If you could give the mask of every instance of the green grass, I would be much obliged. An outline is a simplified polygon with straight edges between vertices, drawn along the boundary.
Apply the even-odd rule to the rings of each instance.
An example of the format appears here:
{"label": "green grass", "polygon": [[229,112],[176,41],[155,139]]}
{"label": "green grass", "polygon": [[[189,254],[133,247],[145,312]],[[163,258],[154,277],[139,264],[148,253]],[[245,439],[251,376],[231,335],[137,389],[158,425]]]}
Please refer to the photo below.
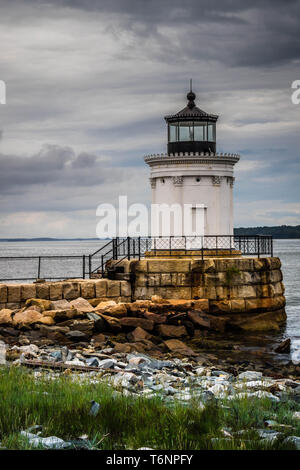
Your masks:
{"label": "green grass", "polygon": [[[263,428],[264,419],[273,419],[284,424],[290,424],[295,428],[287,434],[300,435],[300,425],[292,419],[292,413],[300,408],[292,401],[272,404],[269,400],[247,399],[211,403],[203,411],[198,407],[196,398],[188,406],[175,402],[168,407],[159,396],[150,399],[127,397],[121,394],[114,394],[112,389],[103,383],[92,384],[88,380],[82,383],[72,381],[71,377],[62,375],[58,379],[50,380],[46,373],[38,379],[34,379],[32,371],[20,367],[0,368],[0,437],[2,448],[15,449],[30,449],[30,444],[18,432],[37,424],[43,426],[42,436],[56,436],[67,440],[76,439],[83,434],[87,434],[94,448],[111,450],[147,447],[164,450],[229,449],[292,449],[293,445],[283,446],[282,439],[275,443],[261,443],[254,428]],[[247,428],[247,434],[241,438],[228,441],[224,440],[222,428],[230,428],[232,432]],[[99,414],[95,417],[89,415],[91,399],[101,403]],[[220,438],[217,442],[212,443],[210,438]],[[230,408],[222,408],[222,404]]]}

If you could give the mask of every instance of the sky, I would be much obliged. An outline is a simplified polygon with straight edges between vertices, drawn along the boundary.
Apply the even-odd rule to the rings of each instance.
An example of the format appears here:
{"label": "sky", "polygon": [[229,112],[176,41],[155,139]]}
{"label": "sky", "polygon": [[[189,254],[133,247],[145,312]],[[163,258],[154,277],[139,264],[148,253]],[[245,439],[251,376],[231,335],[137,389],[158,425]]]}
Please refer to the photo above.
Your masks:
{"label": "sky", "polygon": [[100,203],[117,203],[119,195],[127,195],[130,203],[150,203],[149,169],[142,160],[145,155],[166,152],[166,126],[163,116],[180,111],[186,104],[186,95],[191,77],[198,107],[219,116],[217,135],[217,151],[240,153],[241,159],[235,168],[234,207],[235,227],[267,225],[300,225],[300,134],[299,130],[300,106],[291,102],[292,83],[300,78],[300,0],[209,0],[47,0],[0,0],[0,79],[6,83],[6,105],[0,104],[0,237],[95,237],[97,221],[96,210]]}

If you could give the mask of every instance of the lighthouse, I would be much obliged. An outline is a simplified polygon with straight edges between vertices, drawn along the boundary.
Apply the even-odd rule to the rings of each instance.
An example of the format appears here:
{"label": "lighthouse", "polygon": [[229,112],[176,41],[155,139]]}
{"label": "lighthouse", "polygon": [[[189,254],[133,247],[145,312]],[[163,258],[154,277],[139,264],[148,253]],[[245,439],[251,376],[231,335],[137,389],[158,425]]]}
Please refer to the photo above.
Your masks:
{"label": "lighthouse", "polygon": [[[163,154],[145,156],[144,161],[150,166],[150,182],[152,190],[152,207],[156,208],[158,215],[152,218],[151,232],[153,236],[173,236],[178,237],[194,235],[198,237],[203,236],[233,235],[233,205],[234,167],[241,157],[237,154],[217,153],[217,126],[218,116],[204,111],[197,106],[195,93],[190,89],[187,95],[187,106],[175,114],[165,116],[167,127],[167,152]],[[159,215],[160,208],[169,208],[172,217],[167,218],[163,209]]]}

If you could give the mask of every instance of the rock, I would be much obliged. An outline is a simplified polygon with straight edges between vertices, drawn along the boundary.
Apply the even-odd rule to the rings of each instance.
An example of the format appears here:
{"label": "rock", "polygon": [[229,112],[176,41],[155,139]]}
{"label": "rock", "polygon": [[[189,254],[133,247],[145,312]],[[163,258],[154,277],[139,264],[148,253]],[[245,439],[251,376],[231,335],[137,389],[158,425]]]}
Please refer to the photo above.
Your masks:
{"label": "rock", "polygon": [[118,342],[114,343],[114,347],[113,352],[118,353],[129,353],[131,350],[132,349],[130,344],[126,343],[116,343]]}
{"label": "rock", "polygon": [[156,303],[167,303],[169,302],[165,302],[165,301],[162,297],[157,295],[153,295],[151,298],[151,302]]}
{"label": "rock", "polygon": [[137,366],[141,364],[146,362],[148,364],[151,362],[144,357],[140,356],[132,356],[134,357],[130,357],[129,361],[129,365]]}
{"label": "rock", "polygon": [[228,322],[228,318],[219,316],[208,315],[200,311],[196,310],[192,311],[188,311],[188,317],[193,323],[196,327],[210,329],[221,332],[224,332],[226,328]]}
{"label": "rock", "polygon": [[70,447],[70,443],[63,440],[55,436],[52,436],[45,438],[39,436],[25,431],[21,431],[21,435],[28,439],[29,442],[32,447],[40,447],[40,446],[44,447],[48,449],[62,449]]}
{"label": "rock", "polygon": [[164,343],[171,352],[189,356],[197,355],[192,349],[182,342],[176,339],[172,339],[164,341]]}
{"label": "rock", "polygon": [[106,339],[104,335],[105,334],[100,333],[99,334],[93,335],[92,339],[96,348],[104,345]]}
{"label": "rock", "polygon": [[38,323],[49,325],[49,318],[45,317],[40,313],[35,310],[26,310],[23,312],[18,312],[14,315],[13,320],[13,324],[18,328],[29,328],[35,324]]}
{"label": "rock", "polygon": [[294,412],[292,416],[292,418],[296,420],[300,420],[300,411],[296,412]]}
{"label": "rock", "polygon": [[77,311],[84,313],[88,313],[93,311],[93,308],[89,302],[85,299],[81,297],[77,297],[79,298],[70,301],[70,305],[74,307]]}
{"label": "rock", "polygon": [[248,380],[252,381],[257,380],[261,380],[263,374],[261,373],[263,372],[251,371],[247,371],[240,373],[237,377],[237,379],[244,380]]}
{"label": "rock", "polygon": [[87,319],[85,320],[74,320],[70,326],[70,330],[82,331],[87,337],[91,337],[93,333],[94,323],[93,321]]}
{"label": "rock", "polygon": [[279,438],[282,434],[282,433],[276,431],[268,430],[257,430],[257,432],[262,440],[269,442],[273,442]]}
{"label": "rock", "polygon": [[285,444],[293,444],[297,450],[300,450],[300,437],[298,436],[289,436],[285,438],[283,442]]}
{"label": "rock", "polygon": [[98,361],[98,366],[99,368],[108,369],[112,369],[116,365],[116,361],[112,359],[103,359],[105,360]]}
{"label": "rock", "polygon": [[161,324],[166,323],[167,319],[167,314],[157,314],[152,312],[146,311],[144,311],[142,315],[144,318],[149,320],[153,321],[154,325],[157,324]]}
{"label": "rock", "polygon": [[258,390],[260,391],[252,392],[244,392],[238,393],[232,396],[227,397],[228,399],[237,398],[237,399],[250,398],[254,397],[257,398],[267,398],[273,401],[274,402],[278,402],[281,400],[280,399],[271,393],[264,391]]}
{"label": "rock", "polygon": [[63,322],[77,317],[81,315],[73,306],[72,308],[64,310],[48,310],[43,312],[45,316],[49,316],[53,318],[54,322]]}
{"label": "rock", "polygon": [[19,347],[19,350],[24,353],[36,354],[35,355],[39,352],[39,347],[37,345],[31,344],[30,345],[26,345]]}
{"label": "rock", "polygon": [[107,315],[118,318],[126,317],[127,313],[127,308],[125,303],[121,303],[114,305],[107,308],[104,313]]}
{"label": "rock", "polygon": [[4,309],[0,310],[0,325],[7,326],[12,326],[13,324],[12,313],[13,315],[13,310],[7,309]]}
{"label": "rock", "polygon": [[76,330],[73,330],[66,333],[66,335],[70,340],[79,341],[87,341],[89,338],[84,332]]}
{"label": "rock", "polygon": [[99,332],[105,331],[107,329],[105,321],[99,314],[92,312],[88,312],[87,315],[88,319],[93,321],[95,330]]}
{"label": "rock", "polygon": [[290,353],[290,350],[291,342],[290,338],[287,338],[287,339],[281,342],[274,350],[276,352],[282,354],[286,354]]}
{"label": "rock", "polygon": [[6,344],[2,341],[0,341],[0,365],[5,365],[6,363]]}
{"label": "rock", "polygon": [[91,402],[91,408],[89,414],[91,416],[96,416],[98,413],[100,409],[100,404],[93,400]]}
{"label": "rock", "polygon": [[145,330],[140,327],[138,327],[133,331],[128,334],[128,339],[129,339],[135,342],[141,341],[145,339],[150,339],[151,337],[151,335],[145,331]]}
{"label": "rock", "polygon": [[52,310],[67,310],[71,309],[71,305],[70,302],[65,299],[59,299],[61,300],[51,301],[50,302],[50,306]]}
{"label": "rock", "polygon": [[188,317],[195,325],[195,326],[203,328],[208,328],[209,330],[210,326],[211,326],[209,317],[201,312],[194,310],[196,311],[189,311],[188,313]]}
{"label": "rock", "polygon": [[187,336],[187,331],[185,326],[180,326],[168,325],[160,324],[162,325],[158,325],[157,330],[159,335],[163,337],[174,338],[179,338],[185,336]]}
{"label": "rock", "polygon": [[281,310],[272,311],[255,315],[243,315],[241,319],[238,319],[238,316],[235,316],[236,320],[231,320],[231,325],[235,327],[244,331],[279,331],[281,326],[286,320],[286,314],[284,309],[279,309]]}
{"label": "rock", "polygon": [[99,362],[98,358],[94,357],[90,357],[86,359],[86,361],[87,365],[93,367],[97,367],[99,366]]}
{"label": "rock", "polygon": [[95,307],[95,311],[99,313],[105,313],[108,308],[117,305],[115,301],[102,301]]}
{"label": "rock", "polygon": [[101,317],[104,321],[105,319],[106,328],[107,330],[107,328],[113,332],[113,333],[117,333],[121,332],[122,328],[121,323],[120,325],[120,320],[114,317],[103,315],[105,314],[100,314]]}
{"label": "rock", "polygon": [[134,328],[139,327],[145,330],[150,331],[153,329],[154,324],[152,320],[148,320],[144,318],[134,317],[124,317],[120,319],[120,323],[122,327],[132,327]]}
{"label": "rock", "polygon": [[55,362],[62,362],[62,352],[60,351],[55,351],[51,353],[50,352],[50,357],[52,357],[53,358]]}
{"label": "rock", "polygon": [[38,306],[41,310],[42,311],[51,309],[51,302],[48,300],[44,299],[34,298],[35,299],[30,299],[26,300],[25,305],[27,307],[34,306]]}

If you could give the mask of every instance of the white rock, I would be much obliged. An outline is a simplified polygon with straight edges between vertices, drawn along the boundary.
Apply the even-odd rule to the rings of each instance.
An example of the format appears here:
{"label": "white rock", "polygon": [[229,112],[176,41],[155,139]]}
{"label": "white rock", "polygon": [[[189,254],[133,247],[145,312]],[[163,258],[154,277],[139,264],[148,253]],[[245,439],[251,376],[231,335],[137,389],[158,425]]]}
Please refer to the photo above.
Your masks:
{"label": "white rock", "polygon": [[237,379],[255,380],[257,380],[261,379],[262,375],[263,375],[262,372],[252,371],[245,371],[247,372],[240,373],[237,377]]}
{"label": "white rock", "polygon": [[268,398],[274,401],[279,402],[280,400],[279,398],[269,392],[258,390],[260,391],[252,392],[244,392],[238,393],[232,396],[229,396],[228,399],[238,399],[255,397],[260,398]]}
{"label": "white rock", "polygon": [[294,412],[292,416],[293,419],[297,419],[300,420],[300,412]]}
{"label": "white rock", "polygon": [[70,446],[70,443],[67,442],[55,436],[51,436],[46,438],[40,437],[34,434],[25,431],[21,431],[21,433],[20,434],[27,438],[29,442],[33,447],[37,447],[41,446],[50,449],[61,449],[66,448]]}
{"label": "white rock", "polygon": [[297,450],[300,450],[300,437],[298,436],[287,436],[289,437],[285,438],[283,442],[286,443],[290,443],[294,444]]}

